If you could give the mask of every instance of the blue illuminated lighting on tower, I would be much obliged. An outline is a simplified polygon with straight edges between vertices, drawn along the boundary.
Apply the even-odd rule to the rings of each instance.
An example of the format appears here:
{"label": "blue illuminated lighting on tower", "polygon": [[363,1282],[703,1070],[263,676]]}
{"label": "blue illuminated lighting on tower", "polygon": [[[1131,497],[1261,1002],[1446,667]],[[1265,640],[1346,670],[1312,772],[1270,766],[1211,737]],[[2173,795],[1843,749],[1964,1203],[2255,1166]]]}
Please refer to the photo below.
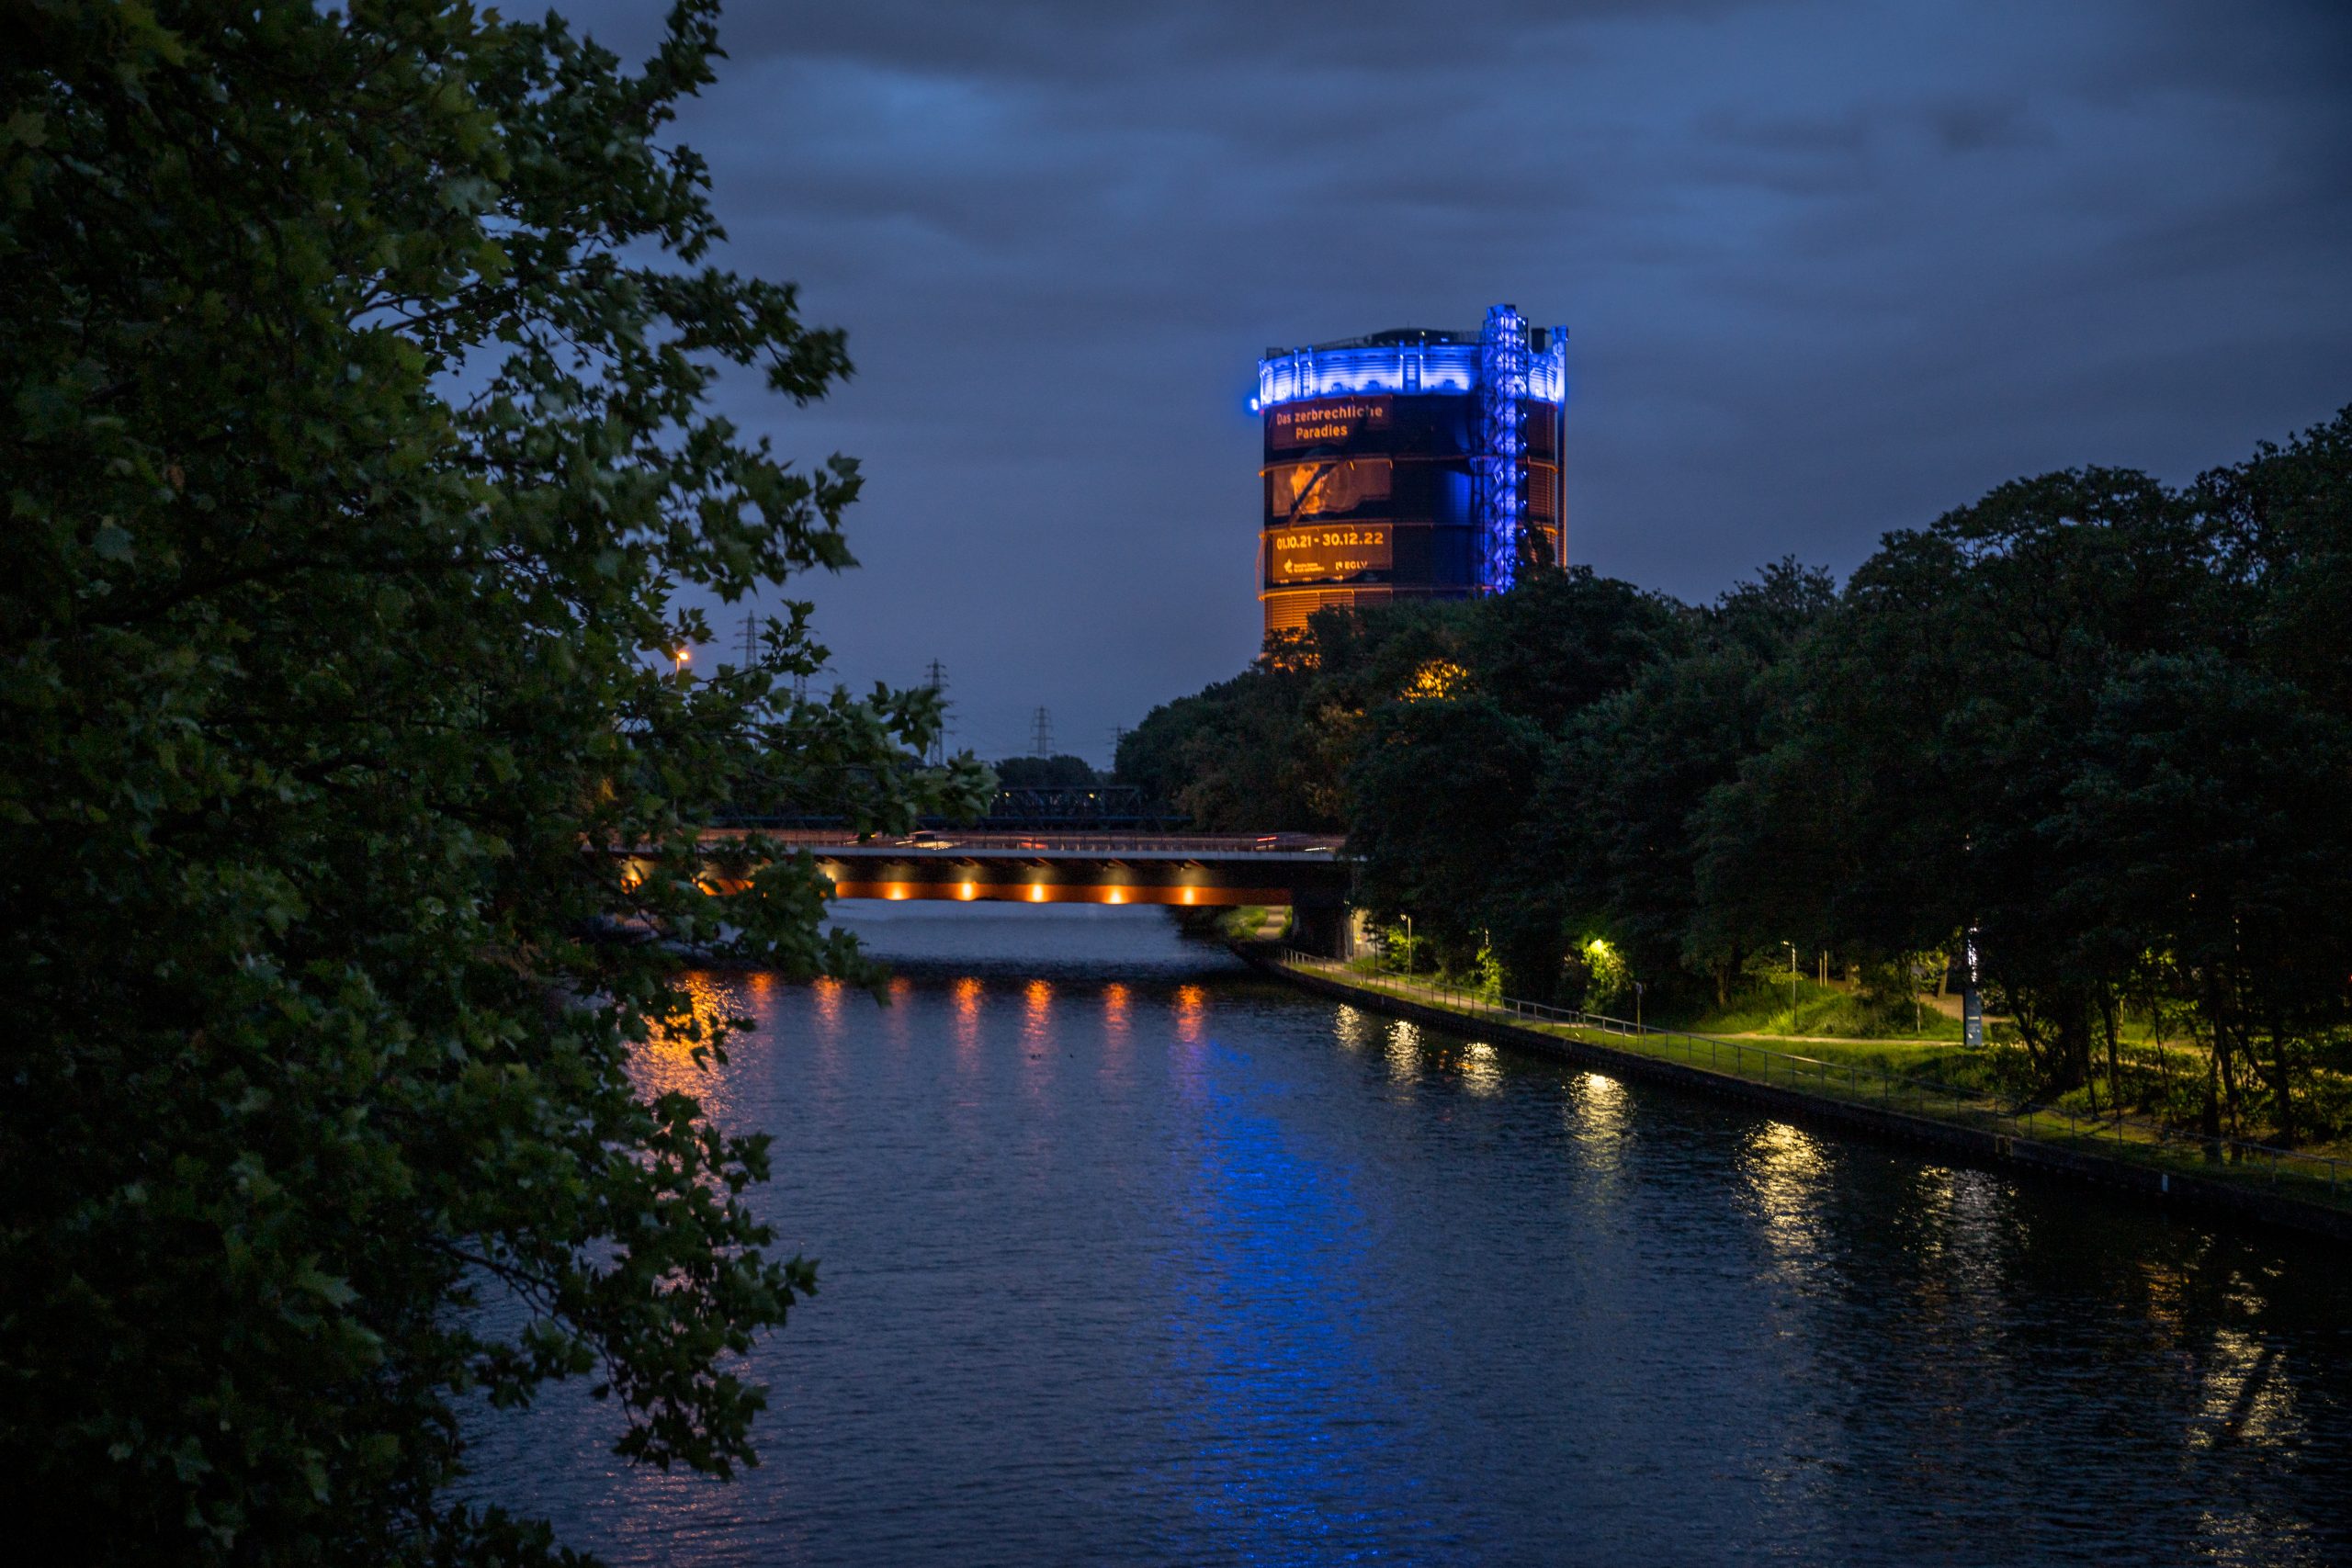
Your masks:
{"label": "blue illuminated lighting on tower", "polygon": [[[1304,348],[1271,355],[1261,361],[1256,402],[1260,410],[1291,402],[1354,394],[1466,394],[1476,389],[1481,375],[1480,344],[1467,341],[1326,349]],[[1548,350],[1525,356],[1526,393],[1531,398],[1557,404],[1565,399],[1565,356],[1557,342]]]}
{"label": "blue illuminated lighting on tower", "polygon": [[1504,303],[1489,310],[1479,340],[1479,450],[1475,461],[1479,540],[1480,587],[1490,593],[1509,591],[1517,576],[1524,508],[1520,463],[1525,448],[1523,400],[1529,396],[1529,329],[1514,307]]}

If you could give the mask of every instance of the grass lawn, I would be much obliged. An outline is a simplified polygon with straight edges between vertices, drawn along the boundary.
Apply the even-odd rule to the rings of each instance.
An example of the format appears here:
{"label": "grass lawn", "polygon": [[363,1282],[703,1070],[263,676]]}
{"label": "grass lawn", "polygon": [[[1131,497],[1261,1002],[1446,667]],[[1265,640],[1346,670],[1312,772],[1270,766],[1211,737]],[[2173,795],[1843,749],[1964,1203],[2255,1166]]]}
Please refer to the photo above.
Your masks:
{"label": "grass lawn", "polygon": [[1733,998],[1730,1005],[1702,1013],[1694,1019],[1672,1021],[1676,1026],[1709,1035],[1774,1034],[1795,1038],[1896,1039],[1960,1042],[1963,1036],[1961,1021],[1924,1004],[1872,1006],[1849,990],[1800,976],[1795,985],[1796,1006],[1792,1024],[1789,987],[1783,981],[1759,986]]}

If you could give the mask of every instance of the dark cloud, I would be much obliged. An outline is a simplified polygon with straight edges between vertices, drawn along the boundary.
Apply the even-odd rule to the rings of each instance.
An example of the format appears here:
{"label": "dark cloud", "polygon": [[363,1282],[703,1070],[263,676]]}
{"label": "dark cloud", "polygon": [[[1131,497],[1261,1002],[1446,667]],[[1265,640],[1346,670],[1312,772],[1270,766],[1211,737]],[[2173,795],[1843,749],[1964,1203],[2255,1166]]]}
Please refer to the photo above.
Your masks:
{"label": "dark cloud", "polygon": [[[910,682],[933,656],[949,664],[965,741],[989,754],[1023,748],[1032,708],[1051,706],[1063,742],[1102,756],[1111,726],[1239,667],[1253,650],[1257,428],[1243,408],[1259,350],[1401,324],[1472,325],[1498,299],[1571,328],[1571,555],[1601,570],[1696,598],[1787,552],[1847,570],[1890,527],[1916,525],[2013,475],[2086,461],[2138,465],[2177,479],[2333,412],[2352,387],[2352,16],[2343,6],[2103,0],[2076,4],[1414,4],[1123,6],[1072,0],[973,6],[872,0],[848,6],[746,6],[729,20],[721,81],[680,123],[710,161],[737,266],[801,281],[811,317],[849,329],[858,378],[806,412],[735,392],[736,412],[793,452],[854,451],[872,477],[854,530],[865,570],[808,587],[845,675]],[[613,3],[566,7],[608,43],[641,51],[659,7]]]}

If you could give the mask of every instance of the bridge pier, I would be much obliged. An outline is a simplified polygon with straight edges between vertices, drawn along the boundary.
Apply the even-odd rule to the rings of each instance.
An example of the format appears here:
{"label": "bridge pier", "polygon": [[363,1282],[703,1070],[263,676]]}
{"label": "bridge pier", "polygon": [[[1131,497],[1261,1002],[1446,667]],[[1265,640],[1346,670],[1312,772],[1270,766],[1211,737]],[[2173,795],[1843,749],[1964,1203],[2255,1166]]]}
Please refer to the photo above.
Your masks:
{"label": "bridge pier", "polygon": [[1332,894],[1316,897],[1302,891],[1293,904],[1291,945],[1317,956],[1344,960],[1352,956],[1351,912],[1343,897]]}

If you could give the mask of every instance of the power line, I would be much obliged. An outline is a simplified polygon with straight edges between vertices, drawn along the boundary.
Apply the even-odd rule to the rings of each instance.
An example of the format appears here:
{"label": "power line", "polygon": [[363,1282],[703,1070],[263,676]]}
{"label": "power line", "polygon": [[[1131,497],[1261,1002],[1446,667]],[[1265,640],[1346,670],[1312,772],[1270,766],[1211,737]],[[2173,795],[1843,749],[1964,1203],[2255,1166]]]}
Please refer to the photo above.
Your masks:
{"label": "power line", "polygon": [[950,704],[944,695],[948,683],[944,663],[934,657],[926,667],[926,683],[929,690],[939,697],[940,728],[933,739],[926,758],[927,764],[933,766],[943,766],[945,761],[948,726],[947,713]]}

